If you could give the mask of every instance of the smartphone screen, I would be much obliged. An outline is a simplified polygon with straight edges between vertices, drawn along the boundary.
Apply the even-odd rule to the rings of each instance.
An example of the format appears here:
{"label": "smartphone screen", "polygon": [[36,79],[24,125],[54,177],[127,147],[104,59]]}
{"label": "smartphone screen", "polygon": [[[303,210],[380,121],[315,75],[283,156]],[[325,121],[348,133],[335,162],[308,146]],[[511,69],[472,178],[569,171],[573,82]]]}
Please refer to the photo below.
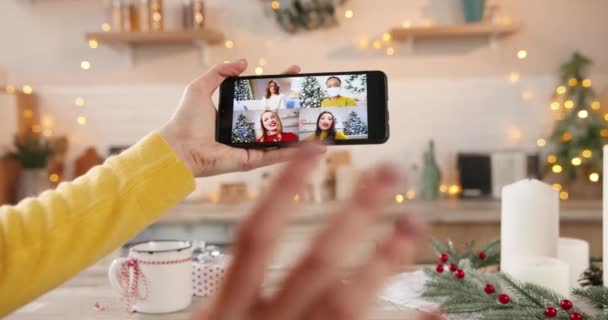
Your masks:
{"label": "smartphone screen", "polygon": [[306,141],[317,141],[328,144],[364,144],[385,142],[388,138],[386,91],[386,76],[380,71],[365,71],[367,72],[334,73],[241,77],[227,79],[221,86],[218,119],[218,141],[234,146],[253,147],[281,146]]}

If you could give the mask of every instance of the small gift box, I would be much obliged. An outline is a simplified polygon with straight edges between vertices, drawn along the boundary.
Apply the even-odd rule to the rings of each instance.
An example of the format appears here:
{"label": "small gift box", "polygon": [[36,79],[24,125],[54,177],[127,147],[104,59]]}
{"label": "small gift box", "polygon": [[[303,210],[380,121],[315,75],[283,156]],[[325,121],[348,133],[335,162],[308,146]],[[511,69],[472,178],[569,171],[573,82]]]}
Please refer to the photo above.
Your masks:
{"label": "small gift box", "polygon": [[193,292],[195,296],[208,297],[215,293],[220,287],[225,276],[225,272],[228,266],[229,260],[228,255],[219,254],[215,255],[209,255],[206,257],[193,262]]}

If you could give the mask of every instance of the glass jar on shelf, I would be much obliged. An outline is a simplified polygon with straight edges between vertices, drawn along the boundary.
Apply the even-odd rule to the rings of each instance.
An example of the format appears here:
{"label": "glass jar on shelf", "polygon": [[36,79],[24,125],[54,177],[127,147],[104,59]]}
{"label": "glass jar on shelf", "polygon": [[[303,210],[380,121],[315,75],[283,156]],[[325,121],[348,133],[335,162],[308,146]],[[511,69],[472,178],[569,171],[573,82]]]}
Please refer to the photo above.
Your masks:
{"label": "glass jar on shelf", "polygon": [[163,31],[164,27],[163,19],[164,15],[163,6],[163,1],[161,0],[150,0],[150,6],[149,4],[150,9],[151,25],[151,31]]}

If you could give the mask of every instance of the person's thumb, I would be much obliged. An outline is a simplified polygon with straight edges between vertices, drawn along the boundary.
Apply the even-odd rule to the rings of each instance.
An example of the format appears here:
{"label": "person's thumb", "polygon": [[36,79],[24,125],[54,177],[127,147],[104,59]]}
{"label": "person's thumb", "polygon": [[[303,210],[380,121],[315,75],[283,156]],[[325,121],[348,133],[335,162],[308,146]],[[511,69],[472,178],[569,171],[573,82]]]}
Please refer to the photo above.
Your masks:
{"label": "person's thumb", "polygon": [[206,73],[195,80],[189,85],[190,89],[199,90],[203,93],[211,95],[227,77],[237,76],[244,72],[248,64],[246,59],[242,59],[227,63],[217,64]]}

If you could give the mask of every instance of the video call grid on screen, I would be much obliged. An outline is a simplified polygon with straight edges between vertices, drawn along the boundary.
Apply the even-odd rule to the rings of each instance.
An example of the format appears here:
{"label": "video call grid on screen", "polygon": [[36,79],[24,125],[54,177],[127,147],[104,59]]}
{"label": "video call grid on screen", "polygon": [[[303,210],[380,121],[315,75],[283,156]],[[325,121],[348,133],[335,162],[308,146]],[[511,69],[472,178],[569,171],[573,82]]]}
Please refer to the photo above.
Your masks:
{"label": "video call grid on screen", "polygon": [[232,130],[232,143],[292,142],[320,140],[326,142],[338,140],[367,139],[369,130],[367,112],[367,79],[365,74],[346,74],[348,75],[295,77],[256,79],[243,79],[235,81]]}

